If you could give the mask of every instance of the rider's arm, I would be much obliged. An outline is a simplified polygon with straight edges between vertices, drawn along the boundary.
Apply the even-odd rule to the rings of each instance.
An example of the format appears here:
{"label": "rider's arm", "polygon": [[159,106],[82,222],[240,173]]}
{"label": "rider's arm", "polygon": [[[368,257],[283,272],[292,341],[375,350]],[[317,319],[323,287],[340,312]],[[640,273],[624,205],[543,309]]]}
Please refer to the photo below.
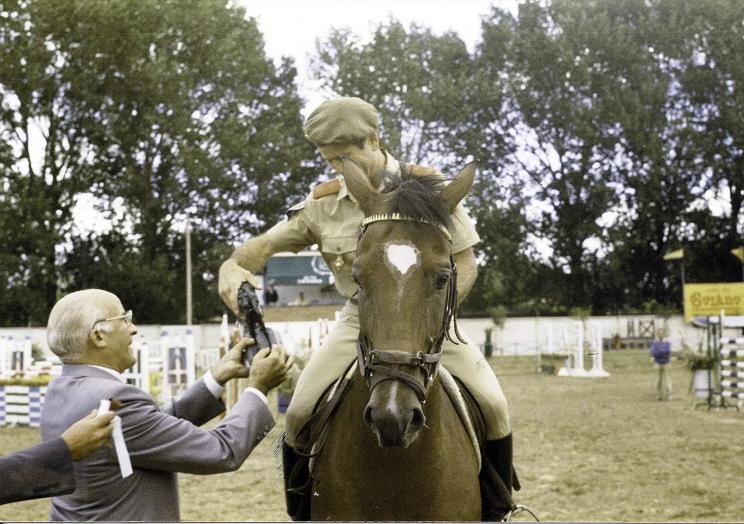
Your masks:
{"label": "rider's arm", "polygon": [[254,287],[258,288],[253,273],[262,271],[267,261],[273,254],[284,251],[291,251],[296,252],[316,242],[312,230],[312,218],[309,214],[307,202],[302,202],[290,209],[287,217],[275,225],[265,233],[248,239],[234,251],[230,258],[220,266],[218,288],[219,294],[223,301],[233,312],[237,312],[237,292],[242,282],[248,280]]}
{"label": "rider's arm", "polygon": [[250,238],[244,242],[234,250],[227,262],[232,261],[244,269],[256,273],[261,271],[270,257],[277,252],[273,247],[269,238],[266,234],[262,234],[255,237]]}
{"label": "rider's arm", "polygon": [[458,304],[463,301],[471,289],[476,279],[477,275],[478,269],[473,250],[472,248],[468,248],[453,255],[458,274],[457,278]]}

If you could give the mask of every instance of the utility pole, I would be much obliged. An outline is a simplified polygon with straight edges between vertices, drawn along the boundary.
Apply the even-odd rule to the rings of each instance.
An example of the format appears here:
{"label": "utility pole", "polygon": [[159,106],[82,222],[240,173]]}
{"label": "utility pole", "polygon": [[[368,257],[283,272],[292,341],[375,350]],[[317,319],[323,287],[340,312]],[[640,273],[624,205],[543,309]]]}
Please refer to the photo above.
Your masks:
{"label": "utility pole", "polygon": [[191,250],[191,241],[190,234],[191,232],[190,221],[187,219],[185,229],[186,255],[186,324],[191,327],[192,323],[192,273]]}

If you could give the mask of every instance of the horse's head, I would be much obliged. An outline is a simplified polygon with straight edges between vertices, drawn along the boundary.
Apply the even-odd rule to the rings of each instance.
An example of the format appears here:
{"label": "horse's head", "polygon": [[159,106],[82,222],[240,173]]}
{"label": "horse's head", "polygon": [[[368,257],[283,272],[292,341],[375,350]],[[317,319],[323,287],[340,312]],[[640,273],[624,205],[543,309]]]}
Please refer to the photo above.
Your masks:
{"label": "horse's head", "polygon": [[456,270],[452,257],[449,232],[450,214],[472,186],[476,163],[468,164],[448,186],[435,176],[413,177],[391,192],[382,194],[373,188],[367,175],[352,161],[345,159],[343,173],[348,188],[366,214],[353,268],[353,275],[358,285],[360,331],[358,348],[361,371],[367,379],[372,392],[364,413],[364,421],[377,436],[381,446],[406,447],[416,439],[426,420],[423,407],[441,355],[441,345],[445,337],[449,337],[449,326],[456,309]]}

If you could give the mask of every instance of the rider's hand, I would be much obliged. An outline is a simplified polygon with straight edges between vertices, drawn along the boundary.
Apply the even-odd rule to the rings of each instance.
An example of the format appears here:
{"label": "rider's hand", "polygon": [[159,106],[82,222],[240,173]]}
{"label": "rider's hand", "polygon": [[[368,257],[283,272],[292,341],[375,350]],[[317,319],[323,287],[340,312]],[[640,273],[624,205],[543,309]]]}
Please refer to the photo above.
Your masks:
{"label": "rider's hand", "polygon": [[89,415],[70,426],[61,436],[68,448],[71,456],[73,460],[79,460],[90,455],[108,441],[113,430],[113,425],[112,421],[115,415],[113,411],[109,411],[98,416],[95,408]]}
{"label": "rider's hand", "polygon": [[254,275],[249,271],[239,266],[235,259],[228,259],[221,265],[219,270],[218,287],[219,294],[222,300],[237,317],[238,313],[238,306],[237,301],[238,291],[242,283],[247,281],[256,289],[261,289]]}
{"label": "rider's hand", "polygon": [[250,376],[248,370],[243,363],[243,354],[246,347],[255,343],[252,338],[244,338],[236,343],[233,348],[224,355],[211,369],[212,375],[219,385],[223,386],[232,378],[242,378]]}
{"label": "rider's hand", "polygon": [[289,357],[281,344],[276,344],[271,348],[263,348],[255,355],[252,361],[248,383],[248,387],[253,387],[266,394],[272,389],[282,383],[286,378],[289,370],[293,364],[293,358]]}

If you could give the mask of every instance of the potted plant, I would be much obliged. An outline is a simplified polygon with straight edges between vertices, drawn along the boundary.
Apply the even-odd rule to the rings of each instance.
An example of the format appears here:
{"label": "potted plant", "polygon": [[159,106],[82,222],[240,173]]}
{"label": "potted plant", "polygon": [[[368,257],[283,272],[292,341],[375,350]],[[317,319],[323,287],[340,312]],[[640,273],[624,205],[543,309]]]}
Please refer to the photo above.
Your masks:
{"label": "potted plant", "polygon": [[691,388],[695,397],[702,398],[709,396],[711,388],[711,375],[717,364],[717,360],[714,356],[708,355],[702,351],[698,352],[687,350],[683,355],[685,365],[692,373],[692,377]]}
{"label": "potted plant", "polygon": [[561,367],[568,367],[569,363],[570,355],[564,352],[553,352],[551,353],[543,353],[539,354],[539,371],[546,374],[555,375]]}

